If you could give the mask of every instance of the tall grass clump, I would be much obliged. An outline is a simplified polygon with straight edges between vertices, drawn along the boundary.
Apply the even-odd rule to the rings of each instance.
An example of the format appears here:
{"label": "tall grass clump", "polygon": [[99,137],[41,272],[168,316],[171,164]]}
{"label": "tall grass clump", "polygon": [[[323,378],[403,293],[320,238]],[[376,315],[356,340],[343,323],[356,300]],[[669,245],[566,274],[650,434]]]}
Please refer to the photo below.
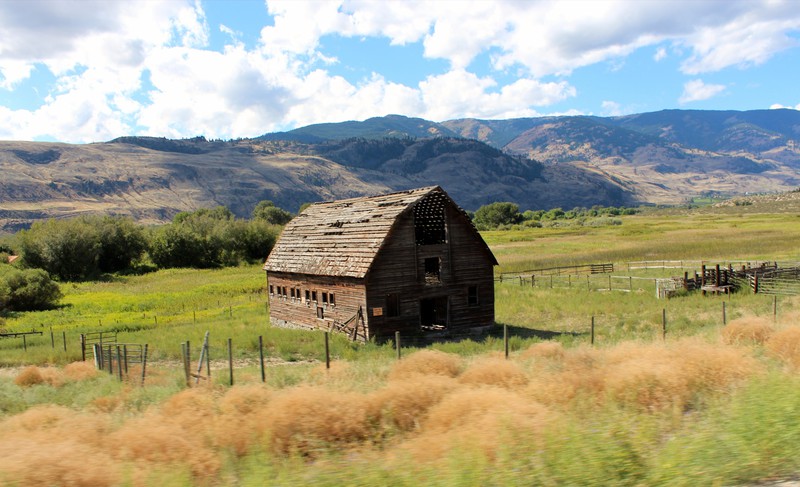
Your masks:
{"label": "tall grass clump", "polygon": [[768,320],[762,317],[754,317],[750,316],[736,319],[727,324],[722,330],[721,334],[724,341],[729,344],[763,344],[774,332],[774,328]]}
{"label": "tall grass clump", "polygon": [[770,354],[781,360],[790,367],[796,370],[800,369],[800,327],[796,326],[790,326],[776,332],[768,339],[765,345]]}

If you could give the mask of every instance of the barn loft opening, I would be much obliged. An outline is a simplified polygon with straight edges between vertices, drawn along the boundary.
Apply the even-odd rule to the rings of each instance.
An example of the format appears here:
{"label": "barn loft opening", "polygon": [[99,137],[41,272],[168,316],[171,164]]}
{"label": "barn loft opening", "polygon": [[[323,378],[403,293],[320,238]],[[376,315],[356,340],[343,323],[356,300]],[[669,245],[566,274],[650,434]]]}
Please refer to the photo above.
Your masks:
{"label": "barn loft opening", "polygon": [[417,203],[414,207],[414,223],[415,229],[416,245],[431,245],[444,244],[447,240],[445,210],[445,196],[438,193],[433,193]]}

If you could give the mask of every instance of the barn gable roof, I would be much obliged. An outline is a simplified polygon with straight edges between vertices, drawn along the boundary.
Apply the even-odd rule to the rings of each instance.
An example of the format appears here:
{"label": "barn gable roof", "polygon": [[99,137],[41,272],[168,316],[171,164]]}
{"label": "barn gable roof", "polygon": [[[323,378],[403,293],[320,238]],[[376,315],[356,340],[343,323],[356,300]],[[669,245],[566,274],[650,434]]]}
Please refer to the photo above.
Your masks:
{"label": "barn gable roof", "polygon": [[366,275],[395,222],[400,215],[428,196],[433,195],[452,201],[440,187],[432,186],[377,196],[363,197],[313,204],[286,225],[264,266],[267,271],[329,276],[362,278]]}

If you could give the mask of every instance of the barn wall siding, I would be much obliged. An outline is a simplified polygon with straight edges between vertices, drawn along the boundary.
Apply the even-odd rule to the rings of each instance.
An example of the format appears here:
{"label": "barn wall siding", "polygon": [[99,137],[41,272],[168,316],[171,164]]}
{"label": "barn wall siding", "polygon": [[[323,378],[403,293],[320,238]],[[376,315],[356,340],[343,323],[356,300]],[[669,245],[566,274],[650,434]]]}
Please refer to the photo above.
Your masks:
{"label": "barn wall siding", "polygon": [[[269,298],[271,323],[277,326],[328,330],[334,321],[344,322],[354,316],[360,307],[364,309],[366,305],[365,286],[356,279],[339,278],[267,272]],[[334,304],[322,302],[323,293],[327,293],[330,302],[330,293],[334,295]],[[316,292],[316,300],[306,300],[306,291]],[[283,298],[282,293],[276,292],[278,287],[286,287],[288,296]],[[299,297],[291,298],[291,288],[299,290]],[[322,308],[323,318],[318,318],[318,307]]]}
{"label": "barn wall siding", "polygon": [[[494,321],[494,296],[492,258],[487,258],[487,251],[482,241],[476,238],[474,227],[460,212],[448,205],[446,211],[448,226],[447,244],[416,246],[413,214],[409,212],[401,215],[383,247],[378,254],[368,277],[367,290],[367,307],[373,335],[389,336],[396,331],[413,334],[420,332],[420,301],[427,298],[448,297],[448,330],[455,331],[468,328],[492,325]],[[426,258],[441,258],[440,283],[426,283],[424,273]],[[399,315],[395,317],[386,316],[387,297],[390,293],[398,295]],[[468,303],[468,286],[478,286],[478,304],[471,307]],[[374,315],[376,308],[380,313],[379,317]]]}

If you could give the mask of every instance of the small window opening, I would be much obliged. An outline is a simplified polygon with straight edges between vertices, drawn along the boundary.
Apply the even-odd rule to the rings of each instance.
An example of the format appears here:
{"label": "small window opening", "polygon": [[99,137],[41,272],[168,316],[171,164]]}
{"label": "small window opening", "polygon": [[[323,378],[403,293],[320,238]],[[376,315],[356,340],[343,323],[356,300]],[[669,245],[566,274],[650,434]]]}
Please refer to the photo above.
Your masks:
{"label": "small window opening", "polygon": [[317,307],[317,318],[320,319],[324,319],[324,308],[322,307]]}
{"label": "small window opening", "polygon": [[295,298],[295,288],[291,288],[290,291],[291,298],[294,300]]}
{"label": "small window opening", "polygon": [[322,295],[322,303],[325,305],[329,304],[328,303],[328,294],[327,292],[323,292]]}
{"label": "small window opening", "polygon": [[305,292],[305,301],[308,302],[310,301],[310,292],[311,291],[307,290]]}
{"label": "small window opening", "polygon": [[335,306],[335,298],[334,293],[330,293],[329,296],[329,302],[331,306]]}
{"label": "small window opening", "polygon": [[312,291],[312,301],[316,302],[317,300],[317,291]]}
{"label": "small window opening", "polygon": [[467,300],[469,306],[476,306],[479,304],[478,295],[478,285],[473,285],[468,287]]}
{"label": "small window opening", "polygon": [[270,285],[269,288],[269,294],[272,295],[274,294],[274,289],[273,285]]}
{"label": "small window opening", "polygon": [[424,268],[425,284],[441,283],[441,259],[438,257],[434,257],[430,258],[426,258],[424,262]]}
{"label": "small window opening", "polygon": [[386,297],[385,310],[386,308],[386,317],[395,317],[399,316],[399,299],[397,294],[387,294]]}

